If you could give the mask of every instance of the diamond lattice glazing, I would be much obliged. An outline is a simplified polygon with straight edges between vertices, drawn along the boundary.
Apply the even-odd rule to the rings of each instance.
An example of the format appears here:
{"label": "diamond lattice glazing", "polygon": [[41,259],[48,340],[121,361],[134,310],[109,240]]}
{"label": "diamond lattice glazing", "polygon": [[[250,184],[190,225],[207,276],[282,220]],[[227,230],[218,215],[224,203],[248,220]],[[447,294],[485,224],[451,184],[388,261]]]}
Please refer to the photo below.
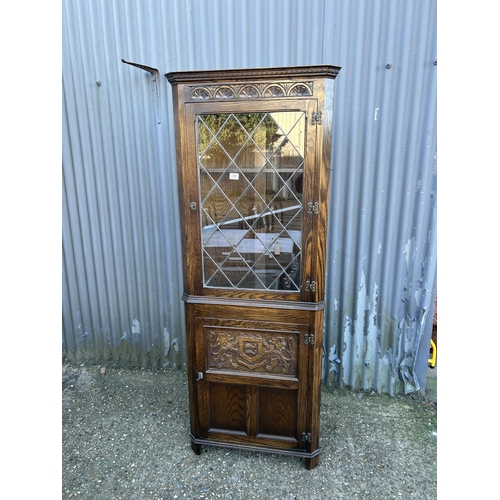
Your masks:
{"label": "diamond lattice glazing", "polygon": [[207,287],[298,291],[300,286],[300,270],[302,215],[302,185],[304,157],[305,115],[301,112],[279,112],[273,113],[223,114],[197,115],[197,143],[202,231],[203,265],[203,285]]}

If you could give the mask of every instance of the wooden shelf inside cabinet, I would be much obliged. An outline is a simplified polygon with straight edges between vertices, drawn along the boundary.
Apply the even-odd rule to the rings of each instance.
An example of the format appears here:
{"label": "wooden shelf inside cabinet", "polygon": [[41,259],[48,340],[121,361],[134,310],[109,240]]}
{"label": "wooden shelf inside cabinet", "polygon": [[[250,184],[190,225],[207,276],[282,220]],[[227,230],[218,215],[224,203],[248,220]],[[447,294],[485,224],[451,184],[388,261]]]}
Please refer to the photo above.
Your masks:
{"label": "wooden shelf inside cabinet", "polygon": [[322,334],[323,330],[326,242],[333,105],[333,86],[340,67],[316,66],[169,73],[165,75],[173,87],[178,187],[182,221],[183,267],[192,448],[199,455],[203,446],[210,445],[283,454],[304,458],[308,469],[314,468],[319,462],[319,416]]}

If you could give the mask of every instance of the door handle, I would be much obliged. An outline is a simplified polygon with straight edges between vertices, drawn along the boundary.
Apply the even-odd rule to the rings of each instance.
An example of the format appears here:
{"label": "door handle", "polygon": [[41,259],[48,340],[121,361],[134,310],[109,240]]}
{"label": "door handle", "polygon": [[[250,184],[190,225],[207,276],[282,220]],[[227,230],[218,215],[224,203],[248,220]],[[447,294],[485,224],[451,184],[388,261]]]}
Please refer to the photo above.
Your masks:
{"label": "door handle", "polygon": [[202,372],[198,372],[197,376],[196,381],[198,381],[202,380],[204,376]]}

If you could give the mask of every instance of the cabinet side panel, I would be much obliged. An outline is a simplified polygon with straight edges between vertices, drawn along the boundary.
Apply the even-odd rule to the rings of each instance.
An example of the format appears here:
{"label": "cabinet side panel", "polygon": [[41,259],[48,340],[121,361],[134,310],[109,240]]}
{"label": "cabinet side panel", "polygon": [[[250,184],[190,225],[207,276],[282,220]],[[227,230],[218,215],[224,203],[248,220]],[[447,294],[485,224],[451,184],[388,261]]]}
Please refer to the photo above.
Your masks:
{"label": "cabinet side panel", "polygon": [[308,445],[308,451],[313,452],[319,448],[320,425],[320,404],[321,394],[322,360],[324,316],[324,311],[319,311],[311,314],[311,329],[314,333],[314,344],[309,346],[308,375],[308,400],[309,404],[307,414],[308,428],[311,435],[311,441]]}
{"label": "cabinet side panel", "polygon": [[[172,90],[174,117],[175,117],[174,124],[176,151],[176,162],[177,176],[180,220],[181,228],[181,241],[182,255],[185,256],[187,251],[187,244],[185,236],[184,238],[186,224],[184,208],[186,204],[185,199],[185,192],[183,188],[185,181],[185,171],[183,167],[185,163],[185,131],[184,104],[182,98],[182,86],[174,86]],[[189,275],[187,262],[185,258],[182,259],[183,275],[183,284],[185,293],[189,289],[188,280]]]}
{"label": "cabinet side panel", "polygon": [[200,363],[197,359],[196,344],[196,329],[195,322],[194,307],[189,304],[185,304],[186,338],[188,386],[189,396],[190,418],[191,433],[195,436],[200,436],[199,414],[198,393],[198,387],[196,379],[196,375],[200,368]]}
{"label": "cabinet side panel", "polygon": [[316,290],[310,299],[314,301],[324,301],[325,293],[326,253],[328,222],[329,190],[331,161],[332,106],[333,102],[333,80],[324,80],[316,84],[319,93],[318,104],[318,113],[321,113],[321,122],[316,125],[316,136],[317,146],[315,160],[314,180],[316,188],[316,194],[318,205],[318,212],[315,218],[315,245],[313,254],[313,273],[316,283]]}

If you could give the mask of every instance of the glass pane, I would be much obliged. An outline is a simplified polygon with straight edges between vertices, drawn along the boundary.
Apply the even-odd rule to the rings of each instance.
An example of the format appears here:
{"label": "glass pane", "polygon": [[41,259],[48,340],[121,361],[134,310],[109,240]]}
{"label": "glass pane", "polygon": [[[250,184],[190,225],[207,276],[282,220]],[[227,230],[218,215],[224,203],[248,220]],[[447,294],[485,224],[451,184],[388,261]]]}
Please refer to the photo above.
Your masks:
{"label": "glass pane", "polygon": [[203,258],[203,283],[205,287],[298,291],[300,287],[301,236],[302,230],[302,190],[305,142],[305,116],[303,112],[278,112],[272,113],[220,114],[197,115],[197,151],[199,176]]}

